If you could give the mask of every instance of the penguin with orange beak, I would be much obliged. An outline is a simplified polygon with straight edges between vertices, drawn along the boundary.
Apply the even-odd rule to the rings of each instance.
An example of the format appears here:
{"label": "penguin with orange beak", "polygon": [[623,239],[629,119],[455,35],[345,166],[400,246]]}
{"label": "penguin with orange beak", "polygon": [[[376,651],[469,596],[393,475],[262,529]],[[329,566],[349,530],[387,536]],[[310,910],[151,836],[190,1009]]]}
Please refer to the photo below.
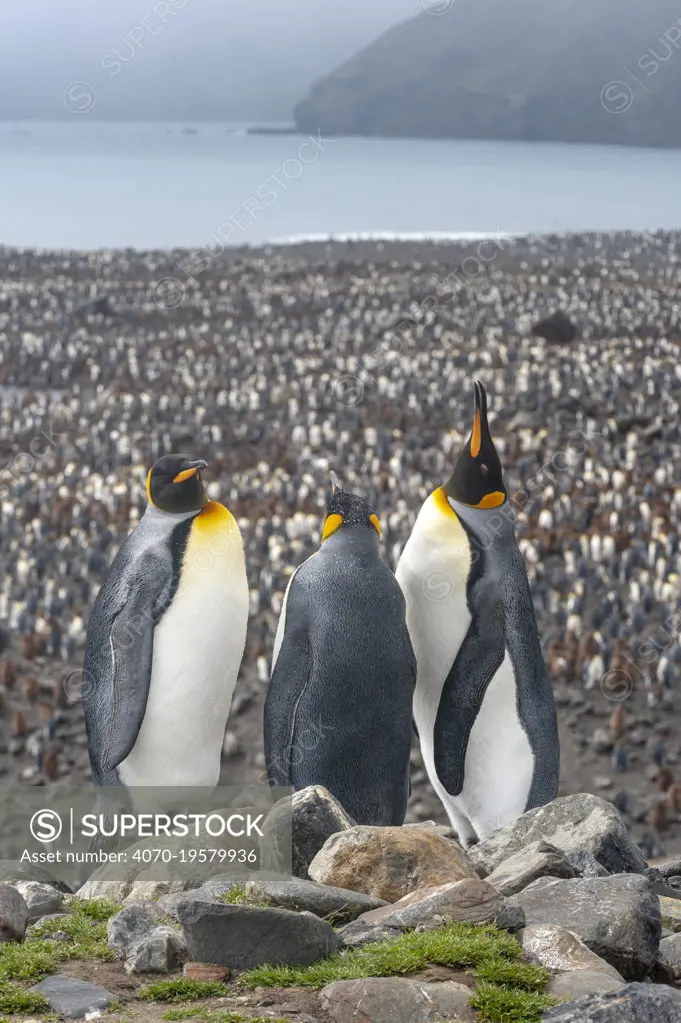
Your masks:
{"label": "penguin with orange beak", "polygon": [[414,718],[428,775],[463,845],[468,847],[529,809],[549,802],[557,796],[559,773],[559,743],[554,698],[541,649],[527,573],[516,540],[513,515],[488,422],[486,391],[475,381],[473,427],[447,482],[426,498],[395,572],[405,597],[407,623],[417,662]]}
{"label": "penguin with orange beak", "polygon": [[359,825],[402,825],[408,801],[413,697],[416,665],[405,621],[405,602],[393,573],[380,556],[380,521],[364,499],[345,490],[332,473],[332,492],[328,500],[320,549],[295,570],[287,587],[274,644],[271,678],[264,711],[264,745],[270,784],[298,789],[321,784],[333,794]]}
{"label": "penguin with orange beak", "polygon": [[209,500],[201,477],[208,463],[181,453],[161,457],[148,472],[146,488],[148,504],[138,525],[121,546],[95,602],[88,625],[84,663],[83,700],[93,780],[97,786],[126,787],[134,803],[134,789],[195,786],[213,788],[218,782],[225,728],[245,644],[249,601],[243,542],[237,522],[225,506]]}

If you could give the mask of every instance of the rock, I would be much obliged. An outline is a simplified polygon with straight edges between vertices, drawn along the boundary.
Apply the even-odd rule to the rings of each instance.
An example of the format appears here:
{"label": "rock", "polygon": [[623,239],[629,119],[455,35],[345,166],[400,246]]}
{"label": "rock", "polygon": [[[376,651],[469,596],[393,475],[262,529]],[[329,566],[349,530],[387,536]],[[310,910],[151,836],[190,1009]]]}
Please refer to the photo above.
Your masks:
{"label": "rock", "polygon": [[673,984],[681,980],[681,934],[673,934],[672,936],[664,938],[660,941],[656,970],[663,982]]}
{"label": "rock", "polygon": [[121,904],[129,905],[152,901],[170,893],[181,893],[194,890],[203,883],[204,878],[190,878],[166,880],[153,879],[140,875],[136,877],[128,875],[116,878],[108,877],[103,872],[112,868],[105,866],[96,869],[77,893],[78,898],[85,899],[103,898]]}
{"label": "rock", "polygon": [[599,863],[592,853],[582,850],[575,850],[564,854],[567,861],[573,868],[577,876],[589,878],[594,877],[605,877],[610,876],[609,871]]}
{"label": "rock", "polygon": [[[461,922],[475,924],[498,922],[503,916],[506,901],[489,883],[476,877],[465,879],[436,887],[420,889],[391,905],[362,914],[358,922],[373,924],[404,930],[417,928],[434,929],[450,922]],[[524,925],[524,917],[515,918],[516,929]]]}
{"label": "rock", "polygon": [[149,936],[160,923],[164,922],[164,911],[153,903],[149,902],[140,904],[127,906],[109,919],[107,926],[107,943],[118,959],[127,959],[138,944]]}
{"label": "rock", "polygon": [[70,918],[70,913],[55,913],[53,914],[48,914],[40,918],[30,925],[26,933],[26,936],[32,936],[42,929],[43,925],[48,922],[55,920],[62,919],[66,920]]}
{"label": "rock", "polygon": [[183,976],[190,979],[207,982],[225,982],[230,979],[231,973],[229,967],[193,962],[186,962],[183,967]]}
{"label": "rock", "polygon": [[55,974],[29,990],[33,992],[42,994],[47,1000],[52,1009],[68,1018],[81,1019],[90,1013],[105,1009],[111,1002],[115,1000],[115,996],[99,986],[61,974]]}
{"label": "rock", "polygon": [[681,932],[681,902],[677,899],[668,897],[660,896],[658,901],[660,906],[662,925],[675,933]]}
{"label": "rock", "polygon": [[317,882],[366,893],[391,903],[422,887],[433,887],[465,878],[478,878],[475,868],[466,854],[455,841],[439,836],[432,828],[421,828],[357,826],[331,836],[309,866],[309,876]]}
{"label": "rock", "polygon": [[25,899],[16,888],[8,884],[0,884],[0,942],[16,941],[21,942],[24,938],[28,922],[28,909]]}
{"label": "rock", "polygon": [[469,850],[468,854],[473,863],[490,874],[504,861],[531,843],[543,839],[561,851],[569,859],[571,853],[589,853],[610,873],[645,873],[647,864],[621,817],[612,804],[597,796],[582,793],[557,799],[548,805],[527,811],[516,820],[501,828]]}
{"label": "rock", "polygon": [[457,834],[451,826],[439,824],[431,820],[427,821],[420,821],[402,825],[403,827],[412,828],[428,828],[442,837],[455,841],[457,841]]}
{"label": "rock", "polygon": [[647,977],[655,962],[660,939],[661,923],[657,897],[651,892],[648,880],[640,876],[616,875],[606,878],[584,879],[562,879],[540,878],[515,897],[525,911],[528,926],[535,924],[555,924],[574,932],[592,951],[615,967],[627,981]]}
{"label": "rock", "polygon": [[575,878],[575,870],[559,850],[540,839],[502,862],[487,878],[488,882],[494,886],[503,896],[517,894],[539,877],[546,876],[561,878]]}
{"label": "rock", "polygon": [[360,1020],[364,1023],[429,1023],[436,1020],[448,1019],[464,1021],[475,1021],[476,1014],[470,1007],[471,989],[464,985],[452,982],[430,984],[399,977],[375,977],[359,980],[346,980],[336,981],[323,988],[320,994],[322,1008],[335,1023],[356,1023]]}
{"label": "rock", "polygon": [[65,893],[71,893],[70,887],[64,882],[56,878],[48,871],[36,865],[10,860],[2,860],[0,864],[0,882],[14,885],[21,881],[36,881],[49,886]]}
{"label": "rock", "polygon": [[614,743],[609,731],[604,728],[597,728],[594,732],[591,738],[591,745],[594,751],[598,754],[606,754],[612,751]]}
{"label": "rock", "polygon": [[182,934],[178,929],[168,926],[159,926],[148,934],[138,943],[134,946],[125,961],[125,969],[127,973],[156,973],[167,974],[175,971],[184,963],[188,956],[188,951]]}
{"label": "rock", "polygon": [[546,1011],[542,1017],[542,1023],[616,1023],[678,1023],[681,1018],[681,992],[669,988],[651,984],[631,983],[615,992],[585,997],[564,1005],[560,1005]]}
{"label": "rock", "polygon": [[403,931],[397,928],[384,926],[380,923],[372,924],[360,919],[352,922],[336,930],[344,947],[354,947],[386,940],[393,940],[401,936]]}
{"label": "rock", "polygon": [[293,858],[290,866],[294,876],[307,879],[309,865],[328,839],[334,834],[351,829],[355,823],[338,801],[323,786],[314,785],[296,792],[292,796],[279,800],[267,815],[262,829],[264,837],[261,847],[261,870],[277,873],[287,873],[286,860]]}
{"label": "rock", "polygon": [[585,943],[574,933],[556,925],[535,924],[526,927],[519,936],[525,954],[534,962],[553,972],[584,971],[604,973],[615,981],[623,983],[623,979],[616,969],[589,949]]}
{"label": "rock", "polygon": [[293,910],[306,910],[320,917],[333,917],[333,922],[337,924],[346,923],[355,919],[362,913],[387,905],[386,901],[368,895],[299,878],[270,878],[258,876],[245,883],[246,893],[257,899],[266,900],[270,905]]}
{"label": "rock", "polygon": [[262,963],[304,965],[329,956],[340,947],[340,941],[330,924],[307,912],[298,913],[283,909],[223,904],[211,904],[199,899],[187,900],[178,904],[178,915],[192,960],[246,970]]}
{"label": "rock", "polygon": [[549,316],[533,325],[532,330],[533,335],[544,339],[550,344],[566,344],[574,340],[577,332],[575,326],[567,315],[558,309]]}
{"label": "rock", "polygon": [[618,980],[600,970],[591,970],[579,969],[560,974],[552,978],[547,987],[545,993],[563,1001],[572,1001],[586,995],[599,994],[618,991],[624,987],[625,983],[622,979]]}
{"label": "rock", "polygon": [[64,905],[64,894],[50,885],[34,881],[17,881],[14,885],[24,898],[28,908],[28,921],[31,925],[45,915],[58,914]]}
{"label": "rock", "polygon": [[659,865],[653,869],[667,879],[681,875],[681,859],[675,859]]}

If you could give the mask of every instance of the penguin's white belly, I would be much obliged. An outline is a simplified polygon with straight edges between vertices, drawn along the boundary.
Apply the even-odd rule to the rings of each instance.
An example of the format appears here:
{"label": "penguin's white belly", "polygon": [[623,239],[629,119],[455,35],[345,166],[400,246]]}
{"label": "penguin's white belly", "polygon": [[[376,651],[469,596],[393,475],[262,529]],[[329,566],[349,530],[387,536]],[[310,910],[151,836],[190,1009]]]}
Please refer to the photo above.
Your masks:
{"label": "penguin's white belly", "polygon": [[125,786],[215,786],[219,778],[221,753],[230,706],[245,645],[249,598],[241,540],[237,530],[223,549],[221,543],[208,551],[207,536],[193,535],[186,553],[178,591],[154,632],[152,671],[146,712],[135,744],[128,757],[117,767],[121,781]]}
{"label": "penguin's white belly", "polygon": [[518,716],[516,683],[511,660],[507,651],[504,660],[488,687],[479,712],[470,733],[464,768],[464,784],[461,794],[452,801],[473,825],[478,836],[483,838],[502,825],[515,819],[525,811],[534,771],[534,758],[529,740]]}

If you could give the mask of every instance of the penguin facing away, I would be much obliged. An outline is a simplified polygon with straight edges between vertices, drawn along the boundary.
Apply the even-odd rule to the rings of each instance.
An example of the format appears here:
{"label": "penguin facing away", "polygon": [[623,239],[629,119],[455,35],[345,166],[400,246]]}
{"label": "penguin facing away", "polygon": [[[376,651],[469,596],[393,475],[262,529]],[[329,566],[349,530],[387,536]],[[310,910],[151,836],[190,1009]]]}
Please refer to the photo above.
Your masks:
{"label": "penguin facing away", "polygon": [[549,802],[557,796],[559,775],[559,746],[555,703],[540,645],[529,582],[515,536],[513,515],[487,420],[487,400],[484,388],[476,381],[473,429],[448,482],[433,492],[424,503],[395,571],[406,600],[407,622],[418,665],[413,714],[428,776],[465,848],[532,808]]}
{"label": "penguin facing away", "polygon": [[287,587],[274,644],[273,664],[264,717],[265,751],[270,784],[298,789],[315,784],[326,786],[358,824],[402,825],[408,800],[413,697],[416,665],[406,625],[404,599],[394,576],[379,554],[379,521],[363,499],[344,490],[332,474],[333,490],[328,505],[320,549],[295,570]]}
{"label": "penguin facing away", "polygon": [[84,662],[83,700],[93,781],[100,786],[197,786],[214,787],[218,781],[224,732],[245,644],[249,601],[242,537],[235,519],[223,505],[208,500],[200,475],[208,463],[178,454],[164,456],[155,463],[147,477],[148,507],[137,526],[123,543],[98,594],[88,625]]}

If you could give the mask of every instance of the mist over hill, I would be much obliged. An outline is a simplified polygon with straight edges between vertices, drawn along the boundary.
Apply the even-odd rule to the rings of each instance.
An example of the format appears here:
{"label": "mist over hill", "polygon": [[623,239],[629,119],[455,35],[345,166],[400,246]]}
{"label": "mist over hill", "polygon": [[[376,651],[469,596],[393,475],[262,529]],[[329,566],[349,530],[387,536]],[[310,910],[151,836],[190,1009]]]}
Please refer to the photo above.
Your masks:
{"label": "mist over hill", "polygon": [[0,5],[0,32],[3,54],[0,64],[0,120],[72,118],[77,113],[104,120],[290,121],[294,104],[315,79],[394,24],[422,9],[419,0],[204,0],[116,0],[112,3],[99,3],[94,0],[4,0]]}
{"label": "mist over hill", "polygon": [[294,111],[297,124],[305,132],[319,128],[327,134],[510,139],[675,146],[681,144],[681,120],[677,113],[681,90],[681,7],[673,0],[556,0],[430,0],[431,13],[423,13],[393,28],[316,83]]}

